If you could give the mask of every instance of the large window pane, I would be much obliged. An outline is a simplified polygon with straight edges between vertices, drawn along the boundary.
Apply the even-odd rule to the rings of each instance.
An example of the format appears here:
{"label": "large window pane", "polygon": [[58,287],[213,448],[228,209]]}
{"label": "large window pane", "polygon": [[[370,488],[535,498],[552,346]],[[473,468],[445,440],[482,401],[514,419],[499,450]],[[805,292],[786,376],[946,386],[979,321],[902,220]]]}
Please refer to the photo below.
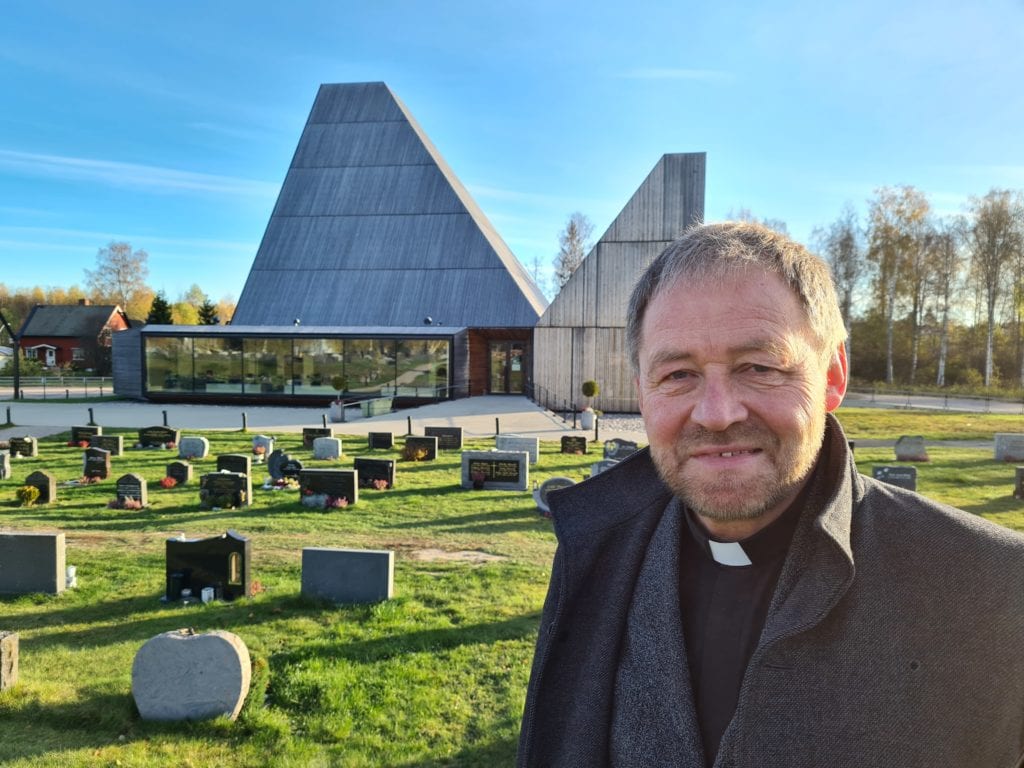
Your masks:
{"label": "large window pane", "polygon": [[362,394],[380,393],[385,395],[394,393],[396,375],[395,362],[395,344],[394,340],[370,339],[348,339],[345,344],[346,374],[348,378],[350,391]]}
{"label": "large window pane", "polygon": [[405,396],[434,396],[438,394],[443,396],[448,380],[448,342],[436,340],[402,340],[397,343],[397,394]]}
{"label": "large window pane", "polygon": [[247,338],[244,342],[245,388],[246,394],[271,395],[291,394],[292,378],[292,339],[271,339]]}
{"label": "large window pane", "polygon": [[210,394],[238,394],[242,392],[243,369],[242,364],[242,340],[235,338],[220,338],[198,337],[194,339],[195,359],[195,391]]}
{"label": "large window pane", "polygon": [[188,392],[192,391],[193,365],[193,347],[191,338],[155,337],[145,337],[146,380],[145,387],[148,392]]}
{"label": "large window pane", "polygon": [[294,395],[320,395],[331,396],[337,394],[331,385],[331,378],[344,374],[343,343],[341,339],[296,339],[295,343],[295,355],[293,369]]}

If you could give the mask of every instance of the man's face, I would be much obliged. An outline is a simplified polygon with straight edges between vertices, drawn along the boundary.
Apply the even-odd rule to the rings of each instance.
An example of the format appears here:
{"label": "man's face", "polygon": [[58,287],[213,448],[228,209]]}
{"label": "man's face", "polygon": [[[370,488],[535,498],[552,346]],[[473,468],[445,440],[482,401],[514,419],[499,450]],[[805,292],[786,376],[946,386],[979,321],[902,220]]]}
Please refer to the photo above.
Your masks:
{"label": "man's face", "polygon": [[662,289],[649,304],[643,322],[639,359],[638,394],[653,458],[662,478],[689,507],[710,521],[772,520],[794,500],[813,466],[821,446],[826,412],[838,407],[846,388],[846,364],[841,345],[829,362],[823,362],[797,296],[778,276],[755,269],[696,284],[681,280]]}

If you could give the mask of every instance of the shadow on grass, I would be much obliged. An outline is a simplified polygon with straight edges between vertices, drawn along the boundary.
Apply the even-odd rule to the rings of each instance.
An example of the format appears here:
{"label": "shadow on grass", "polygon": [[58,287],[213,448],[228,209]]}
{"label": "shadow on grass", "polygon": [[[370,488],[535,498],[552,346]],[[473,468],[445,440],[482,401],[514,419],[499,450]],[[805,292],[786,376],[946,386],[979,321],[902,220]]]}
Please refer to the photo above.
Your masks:
{"label": "shadow on grass", "polygon": [[402,764],[395,768],[493,768],[493,766],[510,766],[514,764],[517,750],[517,737],[510,736],[481,744],[474,744],[467,746],[451,757],[421,760]]}
{"label": "shadow on grass", "polygon": [[396,530],[407,529],[432,528],[442,532],[455,533],[473,533],[477,532],[498,533],[534,530],[548,522],[533,510],[516,509],[503,511],[489,511],[458,516],[447,516],[429,520],[418,520],[400,523],[384,524],[380,528]]}

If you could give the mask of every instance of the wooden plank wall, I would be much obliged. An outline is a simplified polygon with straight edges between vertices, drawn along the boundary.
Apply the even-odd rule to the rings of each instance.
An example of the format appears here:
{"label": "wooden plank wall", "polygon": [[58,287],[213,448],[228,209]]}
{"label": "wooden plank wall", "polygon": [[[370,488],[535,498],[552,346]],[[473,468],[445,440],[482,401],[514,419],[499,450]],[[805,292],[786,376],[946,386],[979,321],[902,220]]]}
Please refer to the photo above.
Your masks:
{"label": "wooden plank wall", "polygon": [[113,334],[111,338],[112,346],[111,350],[113,374],[113,385],[115,394],[123,397],[135,399],[143,399],[143,360],[142,337],[139,328],[131,328]]}

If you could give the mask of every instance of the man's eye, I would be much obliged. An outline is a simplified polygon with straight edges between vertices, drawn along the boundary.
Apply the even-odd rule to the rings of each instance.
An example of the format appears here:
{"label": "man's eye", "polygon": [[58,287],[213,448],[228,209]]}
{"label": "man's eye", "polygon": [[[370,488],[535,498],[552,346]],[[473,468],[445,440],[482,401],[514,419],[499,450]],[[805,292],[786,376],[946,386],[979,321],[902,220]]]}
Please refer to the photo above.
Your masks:
{"label": "man's eye", "polygon": [[757,373],[768,373],[773,371],[774,369],[768,366],[755,364],[750,366],[752,370]]}
{"label": "man's eye", "polygon": [[669,374],[667,378],[671,380],[681,380],[689,378],[690,374],[686,371],[674,371]]}

